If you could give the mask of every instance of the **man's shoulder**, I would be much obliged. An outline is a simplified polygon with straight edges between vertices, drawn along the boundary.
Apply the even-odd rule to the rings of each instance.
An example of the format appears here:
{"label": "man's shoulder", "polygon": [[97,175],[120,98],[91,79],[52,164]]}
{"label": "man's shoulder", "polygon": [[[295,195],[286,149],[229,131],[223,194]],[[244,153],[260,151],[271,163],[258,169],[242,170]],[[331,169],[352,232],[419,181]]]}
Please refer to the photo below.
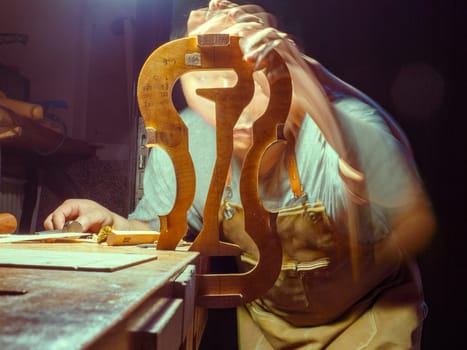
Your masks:
{"label": "man's shoulder", "polygon": [[214,129],[204,121],[204,119],[198,114],[192,110],[187,108],[180,112],[180,116],[188,129],[189,143],[190,151],[193,157],[196,153],[201,153],[200,156],[204,155],[207,157],[209,153],[208,149],[212,148],[215,151],[216,134]]}
{"label": "man's shoulder", "polygon": [[179,114],[181,118],[185,124],[189,129],[196,129],[201,128],[206,126],[206,123],[201,116],[192,110],[188,108],[184,108]]}

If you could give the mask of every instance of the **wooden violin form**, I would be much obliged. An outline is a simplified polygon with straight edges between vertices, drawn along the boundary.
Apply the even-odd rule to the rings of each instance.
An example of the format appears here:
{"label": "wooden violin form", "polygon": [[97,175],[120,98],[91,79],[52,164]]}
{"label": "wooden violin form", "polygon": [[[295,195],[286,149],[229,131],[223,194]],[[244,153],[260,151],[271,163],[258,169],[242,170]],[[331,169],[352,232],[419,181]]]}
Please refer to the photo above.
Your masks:
{"label": "wooden violin form", "polygon": [[[205,88],[195,90],[198,94],[214,102],[216,107],[216,159],[203,216],[203,228],[190,248],[205,256],[238,256],[241,252],[239,246],[219,240],[218,214],[231,161],[233,148],[233,128],[243,110],[251,100],[254,92],[253,65],[243,60],[238,37],[221,34],[206,34],[172,41],[156,49],[147,59],[140,72],[137,88],[138,103],[146,127],[148,147],[161,147],[168,155],[172,161],[176,178],[176,194],[174,206],[168,214],[160,217],[161,227],[157,249],[174,249],[186,233],[187,225],[187,212],[193,202],[195,191],[195,178],[204,174],[196,174],[188,148],[188,131],[172,102],[172,89],[177,79],[186,72],[198,70],[233,70],[238,76],[236,86],[224,88]],[[280,240],[270,226],[269,214],[262,205],[258,193],[258,178],[261,158],[268,146],[277,140],[277,125],[284,123],[289,111],[292,92],[291,80],[286,65],[275,51],[271,51],[275,62],[284,65],[285,74],[275,81],[270,82],[270,98],[266,111],[253,125],[253,142],[245,157],[240,177],[240,195],[245,214],[245,230],[251,237],[259,250],[259,260],[253,269],[245,273],[219,274],[199,273],[197,277],[198,289],[198,304],[207,307],[234,307],[250,301],[265,293],[274,283],[280,271],[282,259]]]}

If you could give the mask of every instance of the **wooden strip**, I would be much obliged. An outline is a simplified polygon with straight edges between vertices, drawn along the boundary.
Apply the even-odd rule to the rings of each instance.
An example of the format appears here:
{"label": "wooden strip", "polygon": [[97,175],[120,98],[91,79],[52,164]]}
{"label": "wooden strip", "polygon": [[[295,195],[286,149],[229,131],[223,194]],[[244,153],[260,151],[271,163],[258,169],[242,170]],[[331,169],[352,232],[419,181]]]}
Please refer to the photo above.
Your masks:
{"label": "wooden strip", "polygon": [[91,271],[110,272],[149,261],[157,259],[157,255],[138,254],[104,253],[69,251],[55,251],[46,249],[42,250],[22,249],[14,249],[4,248],[0,250],[0,266],[9,267],[18,267],[58,269],[62,270],[85,271]]}
{"label": "wooden strip", "polygon": [[11,243],[27,241],[43,241],[52,239],[63,238],[78,238],[87,234],[83,233],[48,233],[46,234],[15,234],[0,236],[0,243]]}

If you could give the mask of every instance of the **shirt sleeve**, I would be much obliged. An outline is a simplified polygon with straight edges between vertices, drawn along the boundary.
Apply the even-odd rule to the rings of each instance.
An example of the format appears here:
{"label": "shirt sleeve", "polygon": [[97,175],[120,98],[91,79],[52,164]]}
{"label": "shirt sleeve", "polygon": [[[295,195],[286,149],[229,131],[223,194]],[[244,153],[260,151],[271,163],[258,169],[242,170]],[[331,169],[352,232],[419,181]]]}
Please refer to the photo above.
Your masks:
{"label": "shirt sleeve", "polygon": [[360,236],[362,241],[375,242],[387,236],[391,230],[391,220],[394,215],[408,207],[416,198],[420,189],[419,178],[413,160],[407,153],[405,148],[393,134],[383,119],[379,114],[378,110],[355,98],[344,98],[334,102],[334,108],[349,146],[356,155],[360,170],[364,173],[366,190],[364,195],[370,204],[359,207]]}
{"label": "shirt sleeve", "polygon": [[170,158],[160,147],[155,147],[151,149],[144,175],[144,195],[128,218],[148,222],[152,229],[156,230],[160,230],[160,224],[159,215],[164,215],[170,212],[175,200],[175,190],[176,186],[174,169]]}
{"label": "shirt sleeve", "polygon": [[401,143],[395,138],[377,110],[355,98],[343,98],[334,103],[334,107],[349,145],[357,156],[360,169],[365,175],[366,195],[370,203],[374,203],[386,208],[396,208],[406,205],[412,198],[411,194],[415,189],[414,184],[419,181],[414,164]]}
{"label": "shirt sleeve", "polygon": [[[201,117],[190,110],[186,109],[180,114],[189,131],[189,149],[195,169],[196,179],[196,188],[194,200],[187,213],[187,228],[188,236],[194,237],[202,228],[202,215],[207,194],[214,162],[216,157],[216,135],[214,130],[203,121]],[[144,195],[129,218],[147,222],[155,230],[160,230],[160,221],[159,216],[168,214],[173,207],[177,190],[175,173],[172,161],[165,151],[157,146],[151,150],[144,176]]]}

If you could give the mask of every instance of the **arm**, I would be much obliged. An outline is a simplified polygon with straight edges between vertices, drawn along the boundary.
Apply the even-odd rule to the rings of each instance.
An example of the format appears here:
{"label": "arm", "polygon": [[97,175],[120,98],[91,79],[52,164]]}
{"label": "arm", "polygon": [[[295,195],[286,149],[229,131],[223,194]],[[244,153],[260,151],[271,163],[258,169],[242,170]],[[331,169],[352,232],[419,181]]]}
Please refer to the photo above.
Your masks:
{"label": "arm", "polygon": [[[397,137],[393,133],[377,109],[353,97],[346,97],[334,102],[335,114],[345,131],[348,138],[349,145],[358,157],[358,164],[365,174],[366,180],[360,195],[365,198],[366,203],[360,203],[353,201],[347,205],[355,206],[360,213],[359,217],[364,218],[360,228],[366,230],[377,241],[384,237],[393,241],[394,245],[389,245],[401,250],[406,254],[413,255],[421,251],[431,239],[435,226],[434,217],[430,202],[427,196],[414,162],[404,143]],[[384,218],[384,222],[376,218]],[[346,184],[346,191],[350,187]],[[341,177],[345,183],[345,178]]]}
{"label": "arm", "polygon": [[[305,114],[310,115],[327,141],[339,156],[338,171],[349,192],[355,195],[350,201],[361,210],[367,210],[361,206],[369,203],[380,207],[388,215],[387,220],[392,240],[396,241],[398,247],[410,254],[415,254],[429,242],[434,230],[434,217],[429,202],[410,156],[410,151],[405,137],[385,114],[363,94],[332,76],[315,61],[309,62],[287,35],[274,28],[273,16],[266,13],[261,7],[253,5],[239,6],[228,1],[211,0],[208,9],[193,12],[188,22],[188,35],[194,35],[208,33],[222,33],[241,36],[240,42],[244,55],[244,59],[251,61],[271,79],[280,76],[281,72],[274,69],[274,62],[267,62],[267,54],[272,50],[276,50],[285,61],[293,81],[293,94],[292,107],[286,125],[285,133],[292,139],[296,137],[301,127]],[[322,85],[322,81],[332,89],[337,89],[376,108],[380,115],[376,119],[390,128],[381,134],[370,127],[368,131],[374,132],[374,144],[363,153],[358,140],[365,139],[366,131],[359,130],[338,115],[331,105]],[[397,167],[402,175],[403,182],[392,182],[392,166]],[[374,146],[380,147],[388,152],[369,154]],[[385,155],[392,157],[390,162],[385,163]],[[383,137],[384,142],[380,143],[379,137]],[[400,183],[403,187],[397,188]]]}
{"label": "arm", "polygon": [[[272,50],[276,50],[285,62],[293,82],[293,93],[291,109],[285,125],[284,132],[287,138],[292,139],[296,137],[306,112],[311,116],[327,141],[340,157],[340,166],[346,170],[341,173],[349,177],[350,181],[358,183],[365,181],[362,173],[358,171],[358,163],[355,155],[348,146],[346,136],[334,115],[331,105],[321,84],[314,72],[303,58],[302,54],[293,41],[289,40],[287,35],[274,27],[276,21],[272,15],[266,13],[261,7],[254,5],[239,6],[228,1],[211,0],[208,9],[193,11],[190,15],[187,27],[188,35],[195,35],[211,33],[222,33],[242,37],[240,44],[244,55],[244,59],[250,61],[272,81],[280,77],[282,66],[269,61],[268,53]],[[257,81],[260,85],[262,81]]]}
{"label": "arm", "polygon": [[436,225],[432,208],[428,199],[424,194],[420,193],[411,204],[406,207],[402,207],[394,217],[392,221],[392,232],[391,239],[393,239],[399,248],[407,255],[415,255],[424,250],[431,240],[435,231]]}

